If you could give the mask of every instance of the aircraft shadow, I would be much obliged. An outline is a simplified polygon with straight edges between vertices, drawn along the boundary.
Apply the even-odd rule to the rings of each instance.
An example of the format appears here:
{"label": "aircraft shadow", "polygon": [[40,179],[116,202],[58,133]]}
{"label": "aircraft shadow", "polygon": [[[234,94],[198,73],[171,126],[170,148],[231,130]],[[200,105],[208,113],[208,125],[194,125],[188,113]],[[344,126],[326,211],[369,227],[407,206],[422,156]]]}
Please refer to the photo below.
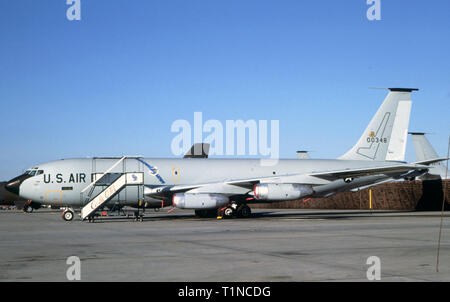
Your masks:
{"label": "aircraft shadow", "polygon": [[[355,211],[331,211],[323,210],[303,212],[297,211],[293,212],[289,212],[273,210],[269,210],[263,211],[254,212],[250,218],[226,218],[225,221],[239,220],[244,221],[254,219],[311,219],[322,220],[326,219],[333,220],[351,219],[365,217],[379,218],[386,217],[394,218],[419,217],[427,217],[429,216],[436,217],[426,212],[420,212],[408,210],[392,211],[382,211],[378,210],[372,212],[367,210]],[[210,218],[204,218],[196,217],[193,213],[173,214],[167,213],[155,214],[153,213],[148,216],[144,216],[143,220],[144,222],[159,221],[163,220],[168,221],[213,221],[218,219],[214,217]],[[134,220],[134,217],[130,216],[108,216],[104,217],[99,217],[95,219],[94,223],[129,222]]]}

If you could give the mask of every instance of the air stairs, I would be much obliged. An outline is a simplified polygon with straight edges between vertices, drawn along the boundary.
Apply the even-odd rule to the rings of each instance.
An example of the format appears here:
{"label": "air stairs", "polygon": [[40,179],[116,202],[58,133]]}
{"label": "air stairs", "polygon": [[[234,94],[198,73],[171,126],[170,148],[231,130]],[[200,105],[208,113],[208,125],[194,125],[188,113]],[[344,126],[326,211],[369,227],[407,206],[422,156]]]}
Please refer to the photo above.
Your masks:
{"label": "air stairs", "polygon": [[[93,182],[88,185],[82,192],[82,194],[89,189],[89,192],[85,199],[85,205],[81,211],[81,216],[82,220],[93,217],[96,211],[117,195],[123,189],[128,186],[138,186],[144,184],[144,172],[133,172],[111,173],[112,170],[127,157],[123,157],[113,165],[113,166],[103,173],[97,173],[93,174]],[[102,187],[102,191],[92,198],[91,197],[94,191],[97,187]]]}

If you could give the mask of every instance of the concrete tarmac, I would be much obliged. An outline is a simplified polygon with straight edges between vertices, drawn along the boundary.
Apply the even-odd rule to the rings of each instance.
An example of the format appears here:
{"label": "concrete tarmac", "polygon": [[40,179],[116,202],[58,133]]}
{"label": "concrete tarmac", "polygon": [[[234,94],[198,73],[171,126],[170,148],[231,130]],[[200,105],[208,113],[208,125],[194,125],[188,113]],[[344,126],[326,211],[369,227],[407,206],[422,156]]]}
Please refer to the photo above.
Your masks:
{"label": "concrete tarmac", "polygon": [[445,213],[441,243],[439,272],[435,272],[440,218],[440,212],[351,211],[347,210],[262,210],[254,210],[254,217],[249,219],[216,219],[196,218],[192,211],[176,210],[168,215],[167,210],[156,213],[151,210],[143,222],[137,222],[123,217],[101,218],[92,223],[77,221],[64,222],[59,211],[40,210],[31,214],[25,214],[20,211],[0,211],[0,281],[67,281],[66,272],[71,265],[66,264],[68,256],[78,256],[81,261],[81,281],[352,281],[367,281],[367,271],[372,265],[365,264],[369,256],[378,256],[381,262],[381,281],[450,281],[450,213]]}

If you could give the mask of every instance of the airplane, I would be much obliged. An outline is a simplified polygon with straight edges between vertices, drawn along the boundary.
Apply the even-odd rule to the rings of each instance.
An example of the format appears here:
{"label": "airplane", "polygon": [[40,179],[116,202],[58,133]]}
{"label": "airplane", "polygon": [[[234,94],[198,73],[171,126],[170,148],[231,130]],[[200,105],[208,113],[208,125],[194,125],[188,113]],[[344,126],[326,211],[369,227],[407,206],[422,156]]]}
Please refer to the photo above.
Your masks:
{"label": "airplane", "polygon": [[[417,160],[420,161],[424,161],[439,157],[434,149],[431,145],[428,139],[426,138],[425,133],[419,132],[410,132],[413,142]],[[431,163],[430,166],[429,172],[417,177],[422,180],[445,179],[450,179],[450,173],[445,166],[441,162]]]}
{"label": "airplane", "polygon": [[387,179],[401,179],[412,174],[421,175],[427,172],[429,160],[422,163],[405,163],[404,158],[411,105],[411,92],[419,89],[403,88],[388,88],[389,92],[383,102],[356,144],[347,152],[337,159],[278,159],[274,165],[261,164],[264,159],[207,158],[201,151],[200,157],[170,158],[145,158],[137,156],[81,158],[58,160],[42,164],[9,181],[6,186],[7,190],[39,203],[53,204],[63,206],[63,219],[69,221],[74,218],[74,207],[81,207],[81,219],[93,221],[98,209],[116,204],[133,206],[144,203],[149,207],[171,207],[194,210],[197,216],[204,217],[218,216],[229,217],[251,217],[251,210],[248,204],[330,196],[337,193],[381,182]]}

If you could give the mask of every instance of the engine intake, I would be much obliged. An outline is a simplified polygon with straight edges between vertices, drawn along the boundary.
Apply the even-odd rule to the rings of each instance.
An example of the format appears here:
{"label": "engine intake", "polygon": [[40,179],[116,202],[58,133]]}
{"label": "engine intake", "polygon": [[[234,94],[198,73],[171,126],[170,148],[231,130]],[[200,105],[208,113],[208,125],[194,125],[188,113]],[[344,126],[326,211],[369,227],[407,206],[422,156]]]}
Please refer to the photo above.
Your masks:
{"label": "engine intake", "polygon": [[276,200],[294,200],[310,196],[314,194],[314,190],[310,186],[297,184],[291,184],[265,183],[261,183],[255,185],[253,189],[254,195],[256,199],[261,200],[275,201]]}
{"label": "engine intake", "polygon": [[229,198],[226,196],[218,194],[194,193],[178,193],[173,195],[173,200],[172,198],[173,206],[182,209],[216,209],[224,206],[229,203]]}

